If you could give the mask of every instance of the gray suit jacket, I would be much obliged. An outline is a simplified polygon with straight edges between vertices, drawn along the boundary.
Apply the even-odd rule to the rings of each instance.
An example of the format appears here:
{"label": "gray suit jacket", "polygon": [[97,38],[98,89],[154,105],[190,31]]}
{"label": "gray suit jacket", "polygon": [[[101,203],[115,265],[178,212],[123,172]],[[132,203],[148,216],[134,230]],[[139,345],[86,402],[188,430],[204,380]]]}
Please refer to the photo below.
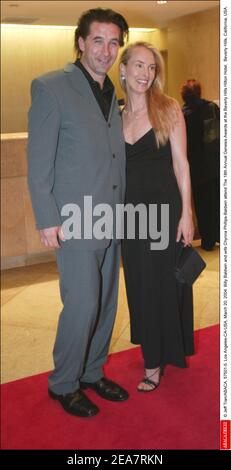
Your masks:
{"label": "gray suit jacket", "polygon": [[[73,64],[68,64],[64,70],[52,72],[35,79],[32,83],[32,103],[29,113],[28,164],[28,180],[34,212],[38,229],[60,225],[66,218],[61,216],[61,208],[67,204],[78,204],[83,214],[84,196],[92,196],[93,209],[96,204],[105,203],[110,205],[115,210],[115,203],[123,203],[125,188],[125,147],[122,130],[122,121],[114,93],[108,121],[106,121],[87,80],[81,70]],[[67,248],[71,247],[91,249],[96,249],[108,246],[109,240],[93,240],[82,239],[65,241],[62,245]]]}

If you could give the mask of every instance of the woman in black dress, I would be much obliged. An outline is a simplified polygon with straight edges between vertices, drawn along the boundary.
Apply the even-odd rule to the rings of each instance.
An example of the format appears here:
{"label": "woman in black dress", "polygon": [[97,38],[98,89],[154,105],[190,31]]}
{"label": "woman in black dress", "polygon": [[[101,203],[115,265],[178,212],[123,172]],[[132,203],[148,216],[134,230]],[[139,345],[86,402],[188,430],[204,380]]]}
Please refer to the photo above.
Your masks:
{"label": "woman in black dress", "polygon": [[[174,269],[181,239],[185,246],[191,244],[193,236],[189,167],[186,155],[186,136],[184,118],[177,102],[163,93],[164,67],[161,55],[151,44],[139,42],[127,47],[122,54],[120,61],[120,79],[127,98],[122,114],[124,134],[126,143],[127,175],[126,204],[143,204],[148,209],[150,204],[155,204],[157,208],[157,226],[159,232],[162,222],[161,207],[164,203],[169,209],[168,223],[164,230],[169,243],[160,250],[160,245],[149,236],[145,239],[139,238],[139,226],[137,218],[135,224],[135,235],[133,239],[128,239],[129,219],[125,220],[125,236],[122,247],[124,270],[131,325],[131,341],[135,344],[141,344],[144,361],[145,375],[137,387],[138,391],[151,391],[157,389],[165,364],[172,364],[179,367],[186,367],[185,356],[193,354],[193,308],[191,287],[176,283]],[[155,249],[151,248],[151,243],[155,245]]]}

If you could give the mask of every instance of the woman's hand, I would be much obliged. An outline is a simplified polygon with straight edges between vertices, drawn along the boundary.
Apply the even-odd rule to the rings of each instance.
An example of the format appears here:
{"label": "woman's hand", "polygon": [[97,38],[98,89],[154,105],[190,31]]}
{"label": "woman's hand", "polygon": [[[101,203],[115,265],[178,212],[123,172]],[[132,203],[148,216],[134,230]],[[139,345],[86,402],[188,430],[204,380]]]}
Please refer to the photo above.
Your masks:
{"label": "woman's hand", "polygon": [[182,239],[184,246],[191,245],[192,241],[193,241],[194,231],[194,227],[191,213],[182,214],[182,215],[178,225],[177,232],[177,236],[176,241],[178,242]]}

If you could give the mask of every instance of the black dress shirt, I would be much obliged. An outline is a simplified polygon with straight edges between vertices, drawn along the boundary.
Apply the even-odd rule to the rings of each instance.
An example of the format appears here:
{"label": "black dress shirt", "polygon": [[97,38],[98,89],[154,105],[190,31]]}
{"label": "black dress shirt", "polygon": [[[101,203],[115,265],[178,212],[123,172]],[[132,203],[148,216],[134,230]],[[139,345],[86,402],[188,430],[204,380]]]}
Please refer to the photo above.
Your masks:
{"label": "black dress shirt", "polygon": [[114,87],[111,81],[107,75],[106,76],[104,82],[103,87],[101,90],[99,82],[94,80],[90,74],[83,65],[80,60],[81,59],[77,59],[75,63],[76,66],[82,71],[89,83],[91,87],[93,93],[99,105],[105,119],[107,121],[108,119],[111,106],[112,98],[114,91]]}

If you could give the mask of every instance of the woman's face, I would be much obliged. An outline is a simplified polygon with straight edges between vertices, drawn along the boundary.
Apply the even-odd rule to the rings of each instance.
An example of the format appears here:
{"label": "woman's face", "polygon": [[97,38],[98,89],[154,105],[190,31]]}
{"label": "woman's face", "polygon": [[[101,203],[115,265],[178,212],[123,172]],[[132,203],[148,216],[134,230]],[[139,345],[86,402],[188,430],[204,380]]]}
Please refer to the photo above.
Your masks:
{"label": "woman's face", "polygon": [[152,51],[142,46],[136,46],[131,52],[131,56],[128,61],[127,65],[121,64],[121,73],[125,76],[127,92],[131,91],[134,93],[145,93],[150,87],[155,77],[156,73],[156,64],[155,60],[154,55]]}

